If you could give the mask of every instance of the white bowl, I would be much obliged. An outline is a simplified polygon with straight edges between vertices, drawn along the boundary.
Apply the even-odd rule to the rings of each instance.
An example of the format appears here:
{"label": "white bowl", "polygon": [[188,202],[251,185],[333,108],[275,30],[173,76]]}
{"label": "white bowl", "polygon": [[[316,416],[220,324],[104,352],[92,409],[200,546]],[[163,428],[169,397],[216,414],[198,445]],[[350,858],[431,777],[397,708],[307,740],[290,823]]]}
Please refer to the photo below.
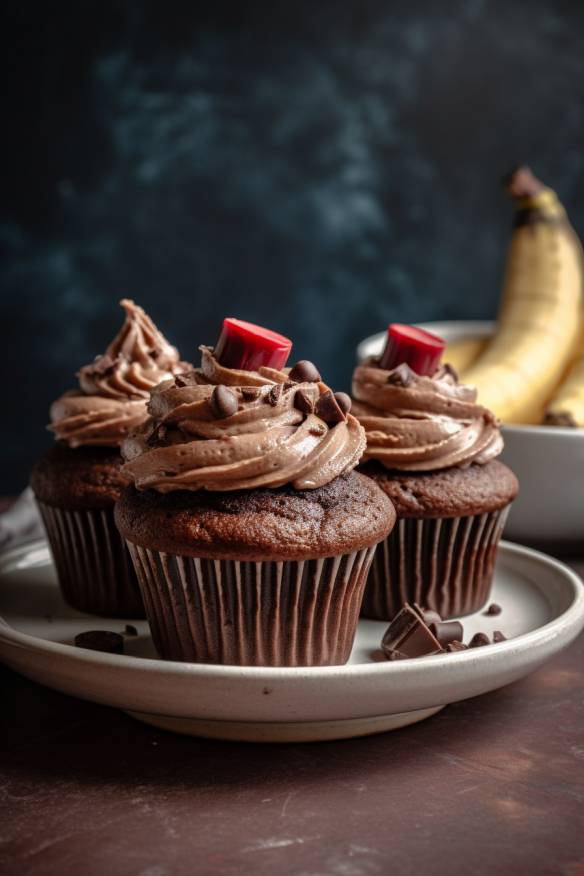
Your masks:
{"label": "white bowl", "polygon": [[[514,425],[503,427],[505,446],[501,459],[514,471],[520,481],[520,493],[512,508],[504,535],[511,540],[545,544],[569,544],[584,546],[584,431],[570,428]],[[467,337],[487,337],[493,333],[494,323],[487,321],[447,321],[420,324],[424,328],[439,335],[449,342]],[[384,331],[366,339],[357,346],[358,361],[381,351],[385,336]]]}

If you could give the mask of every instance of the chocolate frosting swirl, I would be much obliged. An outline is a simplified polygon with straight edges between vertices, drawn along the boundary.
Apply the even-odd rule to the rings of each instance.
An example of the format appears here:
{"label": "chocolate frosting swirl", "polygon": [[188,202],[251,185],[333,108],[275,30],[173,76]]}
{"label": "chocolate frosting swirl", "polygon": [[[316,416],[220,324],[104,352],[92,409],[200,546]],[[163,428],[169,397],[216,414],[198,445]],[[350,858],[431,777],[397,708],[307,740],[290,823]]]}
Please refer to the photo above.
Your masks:
{"label": "chocolate frosting swirl", "polygon": [[364,455],[365,460],[377,460],[389,469],[408,471],[432,471],[457,466],[464,467],[472,463],[485,464],[500,454],[503,444],[498,421],[490,411],[476,403],[476,388],[459,383],[456,373],[448,366],[442,366],[433,377],[419,376],[404,364],[390,371],[380,368],[372,357],[356,368],[353,377],[353,411],[367,433],[367,448]]}
{"label": "chocolate frosting swirl", "polygon": [[[355,418],[348,414],[336,423],[328,423],[311,411],[320,397],[330,390],[322,383],[296,382],[289,380],[287,372],[264,368],[254,372],[225,368],[218,363],[211,348],[201,347],[202,367],[162,384],[153,390],[149,406],[151,419],[123,443],[122,454],[126,461],[123,471],[132,479],[138,489],[153,488],[163,493],[175,490],[202,490],[222,491],[291,485],[297,489],[314,489],[353,469],[357,464],[365,448],[365,433]],[[237,400],[237,412],[219,419],[210,399],[216,386],[228,387]],[[298,408],[299,401],[298,392],[302,394],[302,404]]]}
{"label": "chocolate frosting swirl", "polygon": [[161,334],[143,309],[130,300],[125,299],[120,302],[126,315],[122,328],[103,354],[97,357],[94,362],[81,368],[78,373],[79,389],[66,392],[52,404],[50,411],[51,424],[49,428],[58,439],[67,442],[72,448],[84,445],[101,446],[119,446],[128,433],[142,424],[148,417],[146,405],[150,392],[158,383],[191,366],[180,361],[178,352]]}

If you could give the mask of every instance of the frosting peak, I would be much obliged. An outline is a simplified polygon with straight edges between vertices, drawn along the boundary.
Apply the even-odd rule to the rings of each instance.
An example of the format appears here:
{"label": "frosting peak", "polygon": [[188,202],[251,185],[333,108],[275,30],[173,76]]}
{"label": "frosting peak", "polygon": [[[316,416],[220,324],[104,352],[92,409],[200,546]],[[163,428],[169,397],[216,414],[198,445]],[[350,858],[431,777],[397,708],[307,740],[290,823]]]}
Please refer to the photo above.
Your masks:
{"label": "frosting peak", "polygon": [[365,447],[365,433],[355,418],[330,404],[331,392],[323,382],[290,381],[288,372],[263,367],[253,372],[227,368],[219,363],[209,347],[201,347],[202,367],[155,387],[149,404],[150,420],[123,443],[122,454],[127,461],[123,469],[140,489],[154,488],[160,492],[203,489],[219,491],[275,487],[290,484],[297,489],[314,489],[353,469],[357,464]]}
{"label": "frosting peak", "polygon": [[376,360],[371,358],[356,368],[353,377],[354,413],[367,433],[367,448],[364,455],[365,460],[377,460],[389,469],[408,471],[430,471],[474,463],[484,464],[500,454],[503,444],[498,421],[490,411],[476,403],[476,388],[459,383],[456,373],[447,365],[441,366],[432,377],[419,376],[406,365],[401,365],[389,371],[379,367]]}
{"label": "frosting peak", "polygon": [[128,433],[147,419],[146,403],[151,389],[159,383],[190,367],[187,363],[180,362],[177,350],[171,346],[142,308],[125,298],[120,303],[125,311],[125,320],[121,329],[104,353],[78,371],[79,389],[67,392],[53,403],[50,411],[51,423],[49,427],[58,439],[66,441],[71,447],[86,445],[119,446]]}

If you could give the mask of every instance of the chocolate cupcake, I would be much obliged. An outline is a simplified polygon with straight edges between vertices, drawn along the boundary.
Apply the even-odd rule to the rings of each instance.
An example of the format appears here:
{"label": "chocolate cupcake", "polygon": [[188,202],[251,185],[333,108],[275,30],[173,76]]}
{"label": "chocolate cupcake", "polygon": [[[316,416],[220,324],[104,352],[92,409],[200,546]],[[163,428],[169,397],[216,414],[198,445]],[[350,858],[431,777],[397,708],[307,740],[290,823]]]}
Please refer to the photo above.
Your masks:
{"label": "chocolate cupcake", "polygon": [[123,444],[124,471],[134,482],[116,506],[116,523],[128,544],[138,575],[155,645],[163,658],[195,662],[283,666],[342,664],[348,660],[354,638],[362,596],[375,545],[387,536],[396,518],[390,501],[372,481],[354,472],[365,446],[365,433],[349,411],[349,396],[331,393],[312,364],[303,361],[290,370],[283,370],[291,344],[282,337],[239,321],[227,320],[217,349],[202,347],[202,367],[153,390],[149,407],[151,419]]}
{"label": "chocolate cupcake", "polygon": [[54,432],[58,442],[36,462],[32,472],[31,483],[45,526],[63,596],[69,604],[81,611],[108,616],[145,617],[139,586],[126,547],[115,526],[112,508],[129,479],[123,473],[119,446],[132,429],[139,427],[148,417],[146,405],[150,390],[160,382],[191,366],[180,362],[176,349],[169,344],[142,309],[131,301],[123,300],[121,304],[126,314],[124,325],[105,353],[78,372],[79,388],[65,393],[51,405],[49,429]]}
{"label": "chocolate cupcake", "polygon": [[411,327],[394,325],[389,328],[388,342],[381,357],[368,360],[356,368],[353,378],[354,413],[365,429],[368,443],[360,470],[374,481],[394,503],[399,518],[396,527],[376,552],[361,609],[364,617],[390,621],[406,602],[417,603],[438,612],[443,618],[468,614],[480,609],[488,599],[497,549],[510,505],[519,490],[516,478],[510,470],[496,459],[504,446],[498,422],[491,412],[477,404],[475,388],[460,383],[452,367],[438,364],[444,343],[438,338]]}

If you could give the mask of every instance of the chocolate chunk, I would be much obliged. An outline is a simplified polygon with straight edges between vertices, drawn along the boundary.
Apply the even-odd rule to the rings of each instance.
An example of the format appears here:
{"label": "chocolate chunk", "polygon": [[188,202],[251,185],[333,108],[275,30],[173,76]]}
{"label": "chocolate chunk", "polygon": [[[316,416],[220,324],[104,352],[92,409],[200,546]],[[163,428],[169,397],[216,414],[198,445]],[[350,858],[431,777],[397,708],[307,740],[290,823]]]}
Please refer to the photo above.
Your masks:
{"label": "chocolate chunk", "polygon": [[74,642],[77,647],[108,653],[122,654],[124,651],[124,642],[123,638],[120,634],[110,631],[96,630],[81,633],[76,636]]}
{"label": "chocolate chunk", "polygon": [[499,643],[507,640],[507,638],[501,631],[497,630],[496,629],[493,633],[493,643]]}
{"label": "chocolate chunk", "polygon": [[321,419],[330,424],[336,424],[346,420],[345,414],[338,402],[336,396],[329,390],[328,390],[320,396],[316,404],[315,412]]}
{"label": "chocolate chunk", "polygon": [[138,632],[135,626],[130,624],[126,624],[124,632],[124,635],[131,636],[137,636]]}
{"label": "chocolate chunk", "polygon": [[[419,657],[442,652],[442,648],[439,642],[416,611],[407,602],[390,624],[383,637],[381,645],[383,652],[391,659],[402,659]],[[403,657],[390,656],[398,651]]]}
{"label": "chocolate chunk", "polygon": [[282,384],[275,384],[271,389],[267,395],[267,400],[271,406],[277,406],[278,403],[282,394]]}
{"label": "chocolate chunk", "polygon": [[430,624],[430,630],[443,648],[454,641],[461,641],[463,636],[463,629],[462,624],[458,621],[438,621]]}
{"label": "chocolate chunk", "polygon": [[415,374],[407,363],[402,363],[391,371],[387,379],[387,383],[393,385],[405,387],[409,386],[415,379]]}
{"label": "chocolate chunk", "polygon": [[456,640],[449,643],[446,647],[446,652],[457,652],[467,650],[469,646],[460,641]]}
{"label": "chocolate chunk", "polygon": [[298,389],[295,394],[294,399],[294,407],[303,413],[308,414],[312,413],[314,410],[314,402],[308,393],[302,389]]}
{"label": "chocolate chunk", "polygon": [[230,389],[223,385],[217,385],[214,389],[210,399],[210,404],[212,412],[215,418],[222,419],[233,416],[238,411],[238,400],[235,394]]}
{"label": "chocolate chunk", "polygon": [[441,622],[442,619],[438,612],[426,608],[422,608],[415,602],[412,607],[426,624],[428,627],[433,623]]}
{"label": "chocolate chunk", "polygon": [[496,616],[501,614],[502,610],[501,606],[496,603],[491,603],[488,607],[484,613],[484,615],[491,616]]}
{"label": "chocolate chunk", "polygon": [[473,637],[469,643],[469,648],[473,648],[485,646],[490,644],[490,640],[486,634],[481,632],[477,632]]}
{"label": "chocolate chunk", "polygon": [[253,401],[258,399],[260,395],[260,389],[257,387],[242,387],[241,390],[242,396],[245,401]]}
{"label": "chocolate chunk", "polygon": [[301,360],[292,367],[289,373],[289,378],[295,382],[317,382],[321,380],[321,376],[316,367],[313,363],[307,360]]}

